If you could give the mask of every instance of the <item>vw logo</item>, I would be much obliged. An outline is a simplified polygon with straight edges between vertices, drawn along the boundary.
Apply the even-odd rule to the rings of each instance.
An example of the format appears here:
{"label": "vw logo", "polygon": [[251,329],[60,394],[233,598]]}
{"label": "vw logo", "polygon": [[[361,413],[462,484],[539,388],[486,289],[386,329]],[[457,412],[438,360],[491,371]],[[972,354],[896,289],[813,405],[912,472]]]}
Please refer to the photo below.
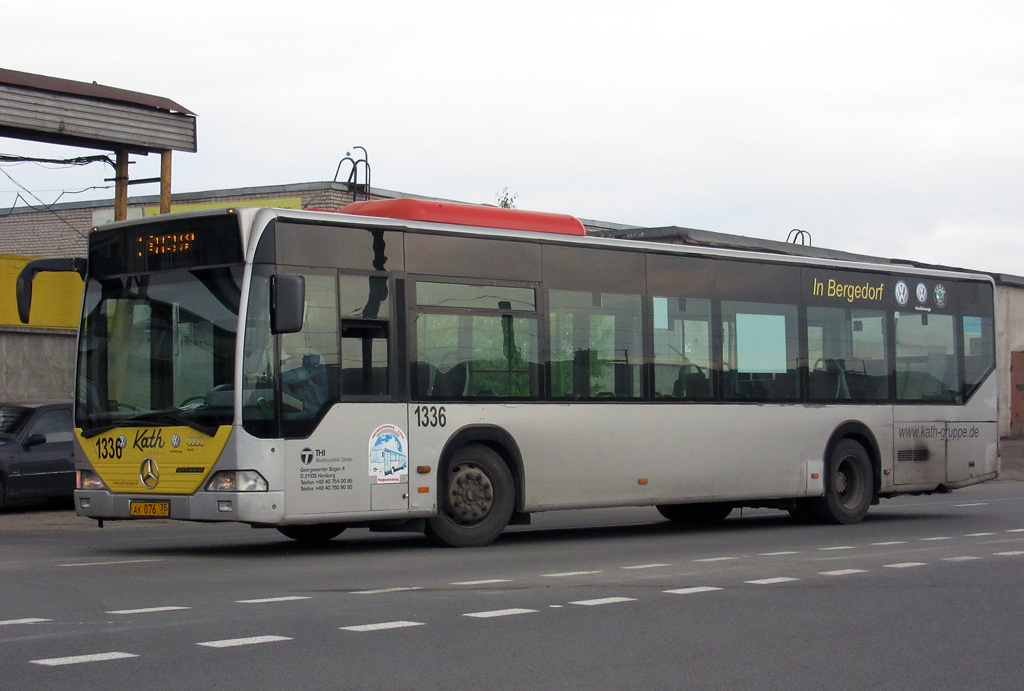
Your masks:
{"label": "vw logo", "polygon": [[928,295],[928,291],[927,286],[923,283],[919,283],[916,288],[916,297],[918,302],[923,304],[927,301]]}
{"label": "vw logo", "polygon": [[897,302],[901,305],[906,305],[909,298],[909,290],[907,284],[903,281],[898,281],[895,287],[895,295]]}
{"label": "vw logo", "polygon": [[303,464],[307,465],[311,464],[314,458],[314,454],[312,449],[308,448],[304,448],[301,452],[300,457]]}
{"label": "vw logo", "polygon": [[171,438],[171,444],[173,448],[178,448],[180,444],[180,437],[178,434],[174,434]]}
{"label": "vw logo", "polygon": [[139,476],[142,483],[147,489],[152,489],[156,487],[159,481],[159,474],[160,472],[158,464],[151,458],[147,458],[142,463],[140,467],[140,472]]}

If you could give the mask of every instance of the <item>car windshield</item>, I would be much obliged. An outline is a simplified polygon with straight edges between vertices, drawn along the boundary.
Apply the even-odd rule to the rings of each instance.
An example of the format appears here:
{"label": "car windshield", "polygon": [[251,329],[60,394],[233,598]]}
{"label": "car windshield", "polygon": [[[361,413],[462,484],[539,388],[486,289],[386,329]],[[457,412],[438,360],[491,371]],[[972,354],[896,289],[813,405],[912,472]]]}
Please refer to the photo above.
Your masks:
{"label": "car windshield", "polygon": [[29,409],[21,406],[0,406],[0,441],[4,441],[8,440],[16,434],[27,416]]}
{"label": "car windshield", "polygon": [[76,421],[87,436],[117,426],[141,426],[157,424],[189,425],[210,433],[218,426],[231,423],[233,404],[232,379],[242,270],[241,266],[169,271],[88,281],[79,349]]}

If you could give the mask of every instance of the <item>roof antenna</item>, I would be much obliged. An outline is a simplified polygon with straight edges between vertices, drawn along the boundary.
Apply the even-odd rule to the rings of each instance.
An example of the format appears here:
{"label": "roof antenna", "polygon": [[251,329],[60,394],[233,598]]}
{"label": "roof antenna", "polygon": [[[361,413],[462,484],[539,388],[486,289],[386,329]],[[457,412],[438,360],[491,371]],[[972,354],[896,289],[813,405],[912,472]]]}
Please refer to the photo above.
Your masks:
{"label": "roof antenna", "polygon": [[[356,194],[362,187],[363,196],[365,200],[370,200],[371,178],[371,169],[368,160],[368,154],[366,149],[361,146],[356,146],[352,149],[357,149],[362,151],[362,158],[357,160],[353,158],[351,152],[347,151],[345,157],[340,160],[334,177],[333,182],[337,183],[339,174],[342,166],[345,162],[349,162],[351,166],[347,180],[345,184],[353,196],[352,202],[357,200]],[[362,186],[358,182],[358,174],[360,165],[363,165],[365,182]]]}
{"label": "roof antenna", "polygon": [[812,238],[810,232],[803,230],[794,228],[788,233],[786,241],[788,243],[799,244],[808,246],[812,246]]}

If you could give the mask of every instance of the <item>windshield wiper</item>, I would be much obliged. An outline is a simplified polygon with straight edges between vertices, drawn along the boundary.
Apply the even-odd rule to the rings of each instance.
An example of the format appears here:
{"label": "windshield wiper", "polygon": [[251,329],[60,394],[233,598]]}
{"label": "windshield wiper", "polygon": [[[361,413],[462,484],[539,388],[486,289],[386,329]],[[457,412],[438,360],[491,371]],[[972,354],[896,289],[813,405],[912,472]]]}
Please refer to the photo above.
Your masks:
{"label": "windshield wiper", "polygon": [[119,427],[130,426],[144,426],[152,424],[174,424],[187,426],[208,436],[214,436],[217,430],[217,426],[206,425],[178,413],[173,410],[165,410],[161,411],[152,411],[129,416],[108,424],[83,430],[82,437],[89,438]]}

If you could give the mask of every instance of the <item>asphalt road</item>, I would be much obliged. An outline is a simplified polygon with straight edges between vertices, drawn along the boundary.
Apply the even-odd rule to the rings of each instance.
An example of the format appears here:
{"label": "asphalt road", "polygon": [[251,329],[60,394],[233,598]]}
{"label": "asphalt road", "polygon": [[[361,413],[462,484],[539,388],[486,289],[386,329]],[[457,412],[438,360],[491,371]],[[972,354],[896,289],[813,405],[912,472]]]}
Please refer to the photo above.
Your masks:
{"label": "asphalt road", "polygon": [[143,689],[187,687],[229,689],[929,689],[1020,689],[1024,679],[1024,481],[1001,481],[942,495],[883,501],[857,526],[828,527],[795,525],[784,513],[749,510],[712,529],[686,530],[664,521],[650,508],[539,514],[530,528],[512,528],[490,547],[462,550],[431,547],[420,536],[351,530],[321,548],[304,548],[272,532],[240,526],[154,522],[110,523],[102,530],[65,512],[29,510],[0,514],[0,687],[7,689]]}

